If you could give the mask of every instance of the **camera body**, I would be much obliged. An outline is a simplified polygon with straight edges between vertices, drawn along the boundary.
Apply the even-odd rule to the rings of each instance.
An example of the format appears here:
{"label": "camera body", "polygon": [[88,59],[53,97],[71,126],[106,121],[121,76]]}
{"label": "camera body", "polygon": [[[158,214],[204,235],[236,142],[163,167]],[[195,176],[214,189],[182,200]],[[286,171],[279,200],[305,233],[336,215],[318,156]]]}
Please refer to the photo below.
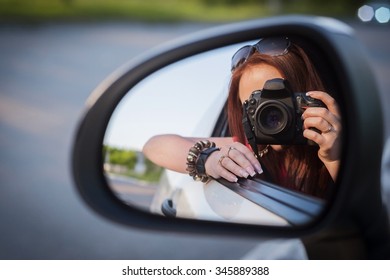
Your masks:
{"label": "camera body", "polygon": [[310,97],[303,93],[294,93],[290,87],[288,81],[280,78],[270,80],[266,81],[264,88],[253,92],[249,98],[243,105],[243,123],[246,135],[248,139],[255,139],[256,144],[271,144],[290,145],[313,144],[312,141],[308,141],[303,135],[303,126],[302,113],[309,107],[326,107],[322,101]]}

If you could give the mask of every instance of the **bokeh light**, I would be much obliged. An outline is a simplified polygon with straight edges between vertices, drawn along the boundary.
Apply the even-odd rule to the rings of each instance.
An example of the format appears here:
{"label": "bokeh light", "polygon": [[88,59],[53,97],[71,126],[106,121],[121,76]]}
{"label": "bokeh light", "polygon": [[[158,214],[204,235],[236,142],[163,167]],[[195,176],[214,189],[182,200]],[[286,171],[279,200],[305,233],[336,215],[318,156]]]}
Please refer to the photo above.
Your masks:
{"label": "bokeh light", "polygon": [[375,12],[375,16],[376,20],[380,23],[388,23],[390,20],[390,9],[386,7],[379,7]]}
{"label": "bokeh light", "polygon": [[358,16],[360,20],[364,22],[368,22],[372,20],[375,14],[374,8],[370,6],[366,5],[364,5],[358,9]]}

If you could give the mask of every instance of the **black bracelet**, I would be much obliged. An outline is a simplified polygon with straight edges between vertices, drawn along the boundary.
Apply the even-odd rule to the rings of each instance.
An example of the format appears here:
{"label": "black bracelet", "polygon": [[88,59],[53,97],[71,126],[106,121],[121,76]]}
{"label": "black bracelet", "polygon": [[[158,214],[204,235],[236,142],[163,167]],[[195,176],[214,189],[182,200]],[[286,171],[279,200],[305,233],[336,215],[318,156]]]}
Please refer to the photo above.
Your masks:
{"label": "black bracelet", "polygon": [[221,149],[217,147],[212,147],[206,149],[201,152],[196,162],[196,163],[195,167],[199,175],[204,175],[209,176],[206,174],[205,165],[207,159],[213,152],[218,151]]}
{"label": "black bracelet", "polygon": [[206,174],[204,165],[208,156],[213,152],[220,149],[215,147],[215,143],[207,140],[201,140],[194,144],[194,146],[190,148],[187,158],[187,170],[190,176],[196,181],[200,181],[204,183],[209,181],[210,177]]}

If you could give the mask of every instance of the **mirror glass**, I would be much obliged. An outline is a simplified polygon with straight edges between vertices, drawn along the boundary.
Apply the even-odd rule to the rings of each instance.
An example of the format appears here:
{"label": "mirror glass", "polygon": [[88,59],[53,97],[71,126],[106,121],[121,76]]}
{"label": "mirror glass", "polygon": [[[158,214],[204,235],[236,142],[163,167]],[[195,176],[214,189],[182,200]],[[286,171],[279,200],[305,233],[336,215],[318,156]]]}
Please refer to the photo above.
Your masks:
{"label": "mirror glass", "polygon": [[152,74],[133,87],[117,106],[109,122],[103,145],[104,171],[109,186],[119,199],[125,203],[155,214],[175,217],[241,223],[286,226],[300,225],[309,222],[322,212],[327,202],[326,198],[307,194],[293,190],[287,186],[275,184],[263,177],[250,180],[240,179],[238,183],[230,184],[223,180],[218,181],[212,180],[206,184],[194,181],[189,175],[168,170],[153,163],[142,153],[143,146],[153,136],[163,134],[176,134],[188,137],[210,137],[217,125],[223,127],[220,115],[224,111],[231,76],[230,67],[232,54],[244,44],[233,45],[199,54],[170,65]]}

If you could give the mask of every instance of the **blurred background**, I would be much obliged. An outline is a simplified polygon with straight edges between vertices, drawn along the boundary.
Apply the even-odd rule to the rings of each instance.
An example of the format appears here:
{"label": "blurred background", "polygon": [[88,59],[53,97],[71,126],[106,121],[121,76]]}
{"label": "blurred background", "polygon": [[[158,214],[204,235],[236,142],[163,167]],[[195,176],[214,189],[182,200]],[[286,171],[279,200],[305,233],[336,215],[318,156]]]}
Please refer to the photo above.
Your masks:
{"label": "blurred background", "polygon": [[216,22],[238,20],[290,13],[302,13],[343,17],[348,16],[355,16],[357,9],[364,4],[365,0],[330,0],[326,1],[316,0],[189,0],[185,1],[175,0],[150,0],[146,1],[138,0],[114,0],[110,1],[98,0],[37,0],[33,1],[19,0],[0,0],[1,10],[0,14],[3,20],[20,20],[24,21],[61,20],[71,21],[76,20],[105,20],[109,19],[120,20],[131,20],[157,22],[201,21]]}
{"label": "blurred background", "polygon": [[[390,70],[389,2],[374,3],[358,0],[253,0],[109,0],[0,0],[0,236],[0,259],[236,259],[246,257],[261,241],[256,240],[148,232],[124,227],[103,219],[90,210],[79,197],[74,186],[71,174],[70,154],[75,130],[84,110],[85,103],[92,90],[115,69],[140,54],[169,40],[203,29],[228,22],[287,14],[300,14],[323,15],[337,18],[354,27],[357,36],[367,48],[367,54],[372,64],[382,96],[384,108],[389,106]],[[386,121],[386,136],[390,129]]]}

